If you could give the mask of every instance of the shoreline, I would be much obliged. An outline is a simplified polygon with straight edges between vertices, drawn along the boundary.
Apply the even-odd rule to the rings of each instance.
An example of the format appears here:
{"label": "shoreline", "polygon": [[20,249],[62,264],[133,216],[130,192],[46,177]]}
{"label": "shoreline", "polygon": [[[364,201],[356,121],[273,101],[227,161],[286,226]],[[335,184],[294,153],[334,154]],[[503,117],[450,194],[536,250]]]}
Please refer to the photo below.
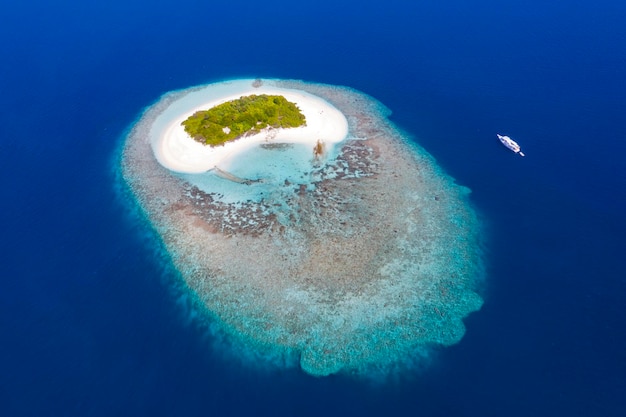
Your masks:
{"label": "shoreline", "polygon": [[[348,136],[348,123],[344,115],[331,104],[322,98],[306,92],[270,85],[271,81],[265,81],[260,87],[253,87],[249,80],[238,80],[206,86],[190,93],[188,99],[189,103],[182,110],[178,106],[166,109],[160,117],[164,118],[171,117],[169,112],[175,112],[178,116],[168,124],[162,135],[154,135],[151,139],[151,145],[158,162],[164,167],[177,173],[194,174],[206,172],[218,166],[225,170],[235,160],[236,156],[264,143],[291,144],[302,144],[310,147],[312,152],[318,140],[324,142],[327,154],[333,154],[335,145],[343,141]],[[185,131],[181,123],[197,111],[209,109],[219,104],[253,94],[279,95],[296,104],[306,119],[306,125],[295,128],[272,128],[228,142],[221,146],[212,147],[201,144],[190,137]]]}

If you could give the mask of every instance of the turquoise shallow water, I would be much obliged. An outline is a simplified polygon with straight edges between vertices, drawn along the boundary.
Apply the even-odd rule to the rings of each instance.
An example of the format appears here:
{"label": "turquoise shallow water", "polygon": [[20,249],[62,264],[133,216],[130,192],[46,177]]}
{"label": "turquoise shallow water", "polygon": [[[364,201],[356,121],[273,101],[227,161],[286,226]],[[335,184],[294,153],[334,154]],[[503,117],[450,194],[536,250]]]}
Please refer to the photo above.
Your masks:
{"label": "turquoise shallow water", "polygon": [[[624,151],[626,95],[621,76],[626,70],[622,52],[626,46],[624,2],[608,1],[561,4],[494,2],[398,5],[269,2],[262,8],[242,1],[215,6],[186,1],[173,5],[155,2],[56,4],[36,0],[6,6],[0,18],[1,51],[5,64],[0,67],[0,166],[2,171],[0,327],[0,410],[3,415],[282,415],[391,415],[624,416],[624,369],[623,268],[624,212],[626,208]],[[471,198],[488,228],[487,273],[484,308],[466,321],[468,331],[459,345],[437,352],[428,368],[403,381],[372,387],[341,377],[313,379],[295,370],[255,373],[206,346],[217,342],[197,325],[188,300],[170,286],[177,278],[155,246],[154,236],[132,221],[115,198],[112,158],[126,129],[146,106],[166,91],[237,76],[298,78],[351,86],[382,100],[393,112],[391,119],[426,148],[446,171],[472,190]],[[494,133],[508,134],[521,144],[527,156],[521,159],[500,146]],[[259,29],[258,21],[281,22]]]}

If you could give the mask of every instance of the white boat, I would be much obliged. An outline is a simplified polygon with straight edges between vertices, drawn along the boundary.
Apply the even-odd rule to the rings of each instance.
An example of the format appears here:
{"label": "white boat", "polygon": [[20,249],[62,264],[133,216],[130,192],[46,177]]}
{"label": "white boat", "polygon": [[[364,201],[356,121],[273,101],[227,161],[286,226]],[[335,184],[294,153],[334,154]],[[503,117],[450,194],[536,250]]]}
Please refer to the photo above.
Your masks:
{"label": "white boat", "polygon": [[504,136],[499,134],[497,134],[498,139],[500,140],[503,145],[514,152],[519,154],[521,156],[525,156],[520,147],[517,143],[508,136]]}

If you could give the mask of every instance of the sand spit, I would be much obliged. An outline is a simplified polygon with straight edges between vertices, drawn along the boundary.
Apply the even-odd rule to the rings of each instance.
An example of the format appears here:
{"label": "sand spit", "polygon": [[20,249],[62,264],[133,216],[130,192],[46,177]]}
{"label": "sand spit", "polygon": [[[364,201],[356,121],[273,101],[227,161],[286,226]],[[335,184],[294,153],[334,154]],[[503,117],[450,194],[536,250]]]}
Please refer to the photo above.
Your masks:
{"label": "sand spit", "polygon": [[[335,152],[322,161],[316,161],[310,148],[306,177],[301,166],[296,167],[300,177],[280,168],[278,176],[253,183],[240,183],[208,174],[177,174],[163,167],[153,151],[154,138],[168,129],[182,100],[205,87],[167,94],[144,113],[127,138],[121,160],[123,176],[145,213],[161,236],[185,282],[227,333],[261,355],[299,355],[301,368],[312,375],[326,375],[339,372],[363,373],[391,369],[425,354],[432,345],[449,345],[459,342],[465,331],[462,319],[483,304],[475,289],[483,273],[478,221],[467,201],[468,190],[455,184],[421,148],[411,144],[387,121],[384,107],[370,97],[347,88],[293,81],[263,81],[265,87],[300,91],[321,98],[346,116],[348,130],[342,141],[334,142]],[[258,146],[254,152],[270,152],[259,161],[268,161],[272,156],[288,165],[284,156],[298,151],[300,142],[282,145]],[[253,86],[254,80],[239,80],[215,85],[215,91],[227,91],[235,85]],[[233,175],[246,179],[246,168],[232,164]]]}

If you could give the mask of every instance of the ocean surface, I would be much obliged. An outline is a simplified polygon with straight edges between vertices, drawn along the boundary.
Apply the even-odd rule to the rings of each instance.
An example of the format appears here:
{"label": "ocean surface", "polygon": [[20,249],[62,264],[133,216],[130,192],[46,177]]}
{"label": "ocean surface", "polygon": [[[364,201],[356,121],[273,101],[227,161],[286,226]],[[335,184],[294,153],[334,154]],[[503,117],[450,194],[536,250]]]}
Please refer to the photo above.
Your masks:
{"label": "ocean surface", "polygon": [[[613,0],[556,2],[487,0],[435,2],[277,1],[66,1],[28,1],[3,4],[0,19],[0,187],[2,191],[0,260],[0,416],[381,416],[626,416],[626,77],[626,2]],[[375,97],[392,110],[391,120],[433,155],[448,173],[472,190],[471,201],[484,223],[487,242],[483,308],[466,319],[467,333],[458,345],[436,350],[429,364],[375,384],[341,375],[315,379],[296,369],[254,369],[220,351],[177,282],[177,276],[153,234],[118,193],[117,158],[123,138],[143,109],[169,90],[239,77],[276,77],[350,86]],[[494,134],[508,134],[519,142],[527,156],[523,159],[503,148]]]}

